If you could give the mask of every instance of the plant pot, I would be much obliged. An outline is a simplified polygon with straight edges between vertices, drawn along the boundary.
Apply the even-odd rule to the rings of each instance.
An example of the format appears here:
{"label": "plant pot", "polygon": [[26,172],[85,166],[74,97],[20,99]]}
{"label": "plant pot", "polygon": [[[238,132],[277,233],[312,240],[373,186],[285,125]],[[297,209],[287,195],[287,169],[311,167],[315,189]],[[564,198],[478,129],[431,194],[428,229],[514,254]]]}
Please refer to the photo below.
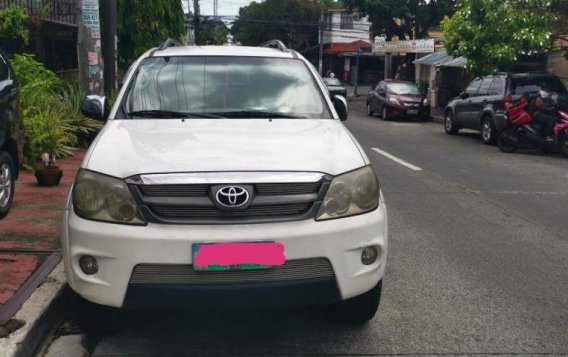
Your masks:
{"label": "plant pot", "polygon": [[61,178],[63,175],[62,169],[61,171],[58,166],[50,166],[48,167],[44,167],[35,171],[35,176],[37,180],[39,186],[50,187],[59,185]]}

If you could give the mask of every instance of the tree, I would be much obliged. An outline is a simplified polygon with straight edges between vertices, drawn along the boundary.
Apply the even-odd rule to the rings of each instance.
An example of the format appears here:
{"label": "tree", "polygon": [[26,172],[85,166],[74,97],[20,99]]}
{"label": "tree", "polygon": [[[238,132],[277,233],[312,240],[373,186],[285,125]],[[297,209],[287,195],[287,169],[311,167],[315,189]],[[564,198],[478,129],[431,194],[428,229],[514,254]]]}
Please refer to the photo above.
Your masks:
{"label": "tree", "polygon": [[468,59],[467,69],[475,75],[486,75],[512,63],[522,54],[530,54],[543,49],[550,45],[551,25],[554,18],[551,11],[556,4],[556,0],[511,0],[505,1],[483,0],[461,0],[458,5],[458,9],[452,17],[443,20],[443,29],[445,37],[445,45],[449,54],[456,56],[463,56]]}
{"label": "tree", "polygon": [[28,28],[27,29],[28,16],[25,10],[21,7],[17,5],[9,5],[7,8],[0,10],[0,37],[4,38],[17,44],[22,48],[27,46],[29,43],[29,38],[30,34]]}
{"label": "tree", "polygon": [[334,3],[333,1],[303,0],[266,0],[260,3],[254,2],[247,6],[240,8],[239,17],[234,23],[231,30],[236,42],[250,46],[256,46],[266,41],[276,39],[283,41],[288,47],[298,50],[306,49],[318,44],[320,14],[323,7]]}
{"label": "tree", "polygon": [[426,37],[429,29],[438,27],[442,19],[453,12],[455,5],[455,0],[346,0],[341,1],[350,8],[357,8],[363,15],[367,15],[372,25],[371,32],[375,35],[385,35],[386,39],[390,40],[395,36],[401,39]]}
{"label": "tree", "polygon": [[136,0],[118,0],[118,60],[122,67],[126,67],[147,50],[160,44],[168,38],[181,39],[184,35],[185,31],[184,26],[184,15],[181,0],[164,0],[158,1]]}
{"label": "tree", "polygon": [[229,32],[228,27],[220,20],[209,18],[202,18],[200,22],[200,30],[197,37],[197,45],[222,45],[226,43]]}

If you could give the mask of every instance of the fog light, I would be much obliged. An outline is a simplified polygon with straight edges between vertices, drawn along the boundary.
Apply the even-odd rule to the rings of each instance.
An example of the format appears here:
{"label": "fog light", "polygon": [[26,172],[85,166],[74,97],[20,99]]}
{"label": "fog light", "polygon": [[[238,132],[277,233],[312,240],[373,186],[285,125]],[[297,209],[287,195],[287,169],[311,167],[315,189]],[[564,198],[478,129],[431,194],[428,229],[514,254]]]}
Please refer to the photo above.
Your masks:
{"label": "fog light", "polygon": [[98,265],[97,261],[95,257],[88,255],[84,255],[86,256],[82,256],[79,260],[79,265],[81,269],[85,274],[90,275],[96,274],[98,271]]}
{"label": "fog light", "polygon": [[370,265],[374,263],[377,260],[378,256],[378,251],[376,247],[374,246],[368,246],[370,247],[365,247],[362,251],[361,258],[361,262],[365,265]]}

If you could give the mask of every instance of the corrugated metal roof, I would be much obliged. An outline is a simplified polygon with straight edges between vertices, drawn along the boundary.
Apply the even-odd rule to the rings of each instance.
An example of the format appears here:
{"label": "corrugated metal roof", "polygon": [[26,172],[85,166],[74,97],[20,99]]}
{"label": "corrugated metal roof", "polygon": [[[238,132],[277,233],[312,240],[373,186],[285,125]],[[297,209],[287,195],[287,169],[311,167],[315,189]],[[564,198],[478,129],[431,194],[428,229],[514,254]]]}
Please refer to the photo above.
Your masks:
{"label": "corrugated metal roof", "polygon": [[431,54],[416,60],[412,63],[417,64],[426,65],[438,67],[454,67],[463,68],[468,61],[463,57],[454,57],[447,54],[446,50],[442,50]]}

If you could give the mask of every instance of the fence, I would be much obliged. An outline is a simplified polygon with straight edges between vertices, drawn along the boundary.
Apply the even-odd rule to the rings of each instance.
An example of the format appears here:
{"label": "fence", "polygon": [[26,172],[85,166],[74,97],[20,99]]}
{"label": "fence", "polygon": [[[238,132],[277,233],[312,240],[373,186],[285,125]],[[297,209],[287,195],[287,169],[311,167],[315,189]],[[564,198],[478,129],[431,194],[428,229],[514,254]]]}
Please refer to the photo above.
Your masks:
{"label": "fence", "polygon": [[12,5],[17,5],[26,9],[27,13],[30,17],[34,17],[41,18],[42,20],[77,26],[77,14],[78,0],[0,0],[0,9]]}
{"label": "fence", "polygon": [[568,88],[568,59],[564,58],[562,52],[551,52],[548,57],[548,71],[553,73],[561,79]]}

